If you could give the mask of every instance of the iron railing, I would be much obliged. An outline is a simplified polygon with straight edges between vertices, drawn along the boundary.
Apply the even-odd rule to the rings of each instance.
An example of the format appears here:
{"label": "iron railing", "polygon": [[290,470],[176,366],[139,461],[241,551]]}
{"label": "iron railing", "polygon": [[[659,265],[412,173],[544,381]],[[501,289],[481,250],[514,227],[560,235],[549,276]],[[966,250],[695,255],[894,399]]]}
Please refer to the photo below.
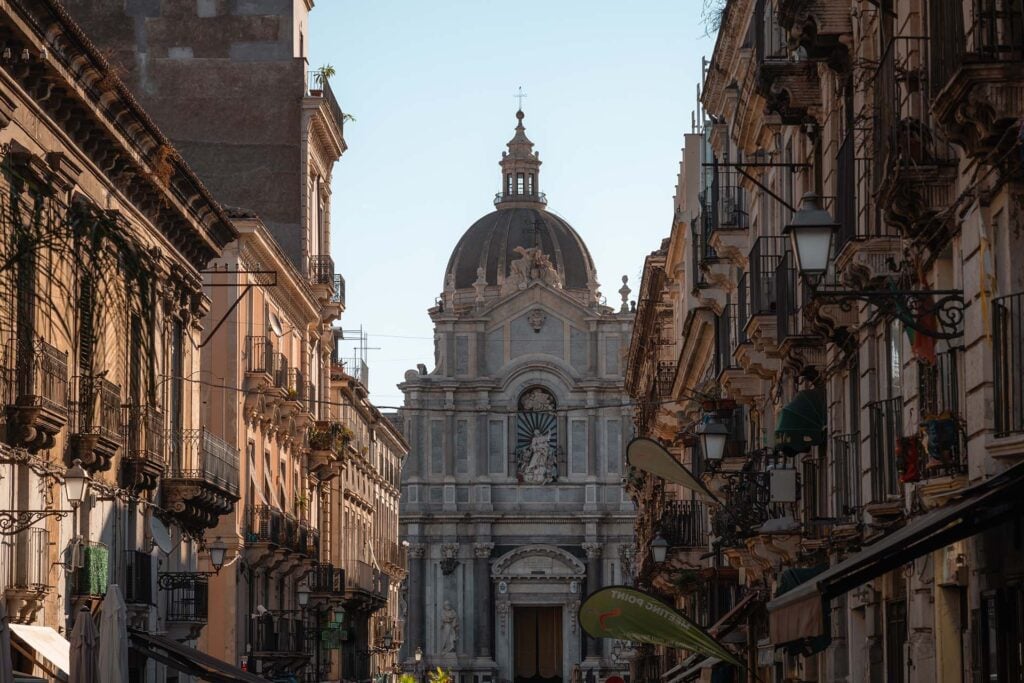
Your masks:
{"label": "iron railing", "polygon": [[1024,4],[1019,0],[971,0],[966,15],[963,0],[932,0],[928,6],[930,36],[932,40],[932,54],[930,74],[934,87],[932,95],[937,95],[963,65],[968,64],[999,62],[1014,63],[1024,60]]}
{"label": "iron railing", "polygon": [[321,97],[328,106],[328,109],[331,113],[339,130],[343,130],[345,117],[338,101],[330,86],[328,77],[318,71],[311,71],[307,73],[306,86],[306,95],[313,97]]}
{"label": "iron railing", "polygon": [[659,530],[671,547],[692,548],[707,548],[709,539],[707,509],[705,504],[700,501],[677,501],[667,501],[659,523]]}
{"label": "iron railing", "polygon": [[930,108],[933,93],[929,68],[929,39],[925,37],[896,37],[891,40],[882,55],[874,76],[875,138],[875,186],[877,191],[885,181],[891,168],[895,166],[914,167],[955,163],[956,155],[951,144],[942,137],[937,126],[933,124]]}
{"label": "iron railing", "polygon": [[153,556],[149,553],[133,550],[125,551],[125,565],[124,598],[127,604],[143,604],[150,605],[154,604],[152,585],[154,564]]}
{"label": "iron railing", "polygon": [[282,528],[282,545],[290,549],[294,550],[298,548],[298,521],[292,514],[285,513],[283,517]]}
{"label": "iron railing", "polygon": [[212,433],[205,427],[169,433],[169,439],[180,445],[180,457],[172,464],[169,474],[170,479],[195,479],[216,486],[230,495],[237,497],[239,489],[239,450]]}
{"label": "iron railing", "polygon": [[251,649],[254,653],[268,655],[299,655],[307,653],[306,642],[306,626],[302,610],[273,610],[253,618],[252,625]]}
{"label": "iron railing", "polygon": [[83,376],[79,378],[71,400],[68,405],[70,430],[72,434],[85,435],[96,435],[109,440],[117,442],[121,440],[121,430],[120,409],[121,403],[120,386],[113,383],[102,377]]}
{"label": "iron railing", "polygon": [[778,287],[777,282],[778,269],[789,243],[788,238],[781,236],[763,236],[756,239],[748,255],[749,269],[749,310],[751,316],[776,314],[777,310]]}
{"label": "iron railing", "polygon": [[343,593],[345,589],[345,573],[341,568],[337,568],[331,563],[317,563],[311,572],[307,580],[310,592],[313,594],[324,595],[337,595]]}
{"label": "iron railing", "polygon": [[10,586],[39,590],[52,585],[48,575],[51,565],[49,557],[50,538],[48,529],[43,528],[29,528],[18,533],[14,538],[14,543],[9,547],[8,566],[10,573],[6,582]]}
{"label": "iron railing", "polygon": [[1024,292],[995,298],[992,305],[993,319],[993,367],[995,418],[995,435],[1000,436],[1024,432],[1024,350]]}
{"label": "iron railing", "polygon": [[496,193],[494,200],[494,205],[498,205],[507,202],[523,201],[534,202],[546,205],[547,201],[545,193],[541,192],[527,193]]}
{"label": "iron railing", "polygon": [[66,414],[68,401],[68,370],[67,353],[59,350],[44,340],[37,338],[30,343],[16,345],[17,351],[15,355],[15,388],[14,401],[19,405],[37,405],[61,414]]}
{"label": "iron railing", "polygon": [[121,408],[121,424],[125,457],[134,460],[147,460],[163,465],[166,459],[164,417],[159,407],[152,405],[126,405]]}
{"label": "iron railing", "polygon": [[854,433],[832,435],[832,465],[835,490],[833,501],[834,508],[831,513],[836,519],[855,520],[861,504],[860,434]]}
{"label": "iron railing", "polygon": [[283,539],[283,529],[284,513],[279,509],[269,505],[260,505],[248,509],[246,523],[246,542],[250,543],[265,542],[263,543],[281,544]]}
{"label": "iron railing", "polygon": [[273,346],[269,338],[262,336],[247,336],[245,342],[246,373],[272,374],[274,367],[275,358]]}
{"label": "iron railing", "polygon": [[279,388],[287,391],[288,387],[289,373],[289,367],[287,357],[281,353],[274,354],[273,371],[275,386]]}
{"label": "iron railing", "polygon": [[672,390],[677,373],[677,361],[657,361],[655,380],[655,386],[656,392],[659,398],[671,398],[672,394]]}
{"label": "iron railing", "polygon": [[290,399],[292,399],[304,402],[305,398],[304,394],[306,386],[303,374],[299,368],[287,368],[286,388]]}
{"label": "iron railing", "polygon": [[852,241],[856,238],[858,230],[857,220],[858,216],[856,165],[855,160],[855,133],[854,129],[849,129],[840,145],[837,156],[836,169],[837,189],[836,212],[836,220],[839,226],[833,251],[838,254],[848,242]]}
{"label": "iron railing", "polygon": [[897,441],[902,435],[902,397],[898,396],[888,399],[872,402],[867,405],[869,415],[871,462],[871,484],[872,502],[884,502],[891,497],[899,496],[901,490],[898,475],[896,457]]}
{"label": "iron railing", "polygon": [[207,575],[194,572],[165,572],[158,575],[158,583],[160,590],[166,594],[166,621],[170,622],[199,623],[206,623],[208,619],[209,593]]}
{"label": "iron railing", "polygon": [[330,299],[331,303],[339,304],[344,307],[346,303],[346,282],[344,278],[341,274],[335,274],[333,277],[333,284],[332,293]]}
{"label": "iron railing", "polygon": [[718,160],[714,159],[710,171],[710,187],[701,194],[701,213],[705,239],[709,240],[712,233],[717,230],[741,230],[749,227],[749,216],[746,206],[747,199],[744,190],[739,184],[739,174],[728,165],[728,157],[720,167]]}
{"label": "iron railing", "polygon": [[319,529],[313,528],[309,528],[307,534],[307,540],[306,553],[310,558],[319,559],[320,555],[321,542]]}
{"label": "iron railing", "polygon": [[311,381],[307,381],[304,388],[304,394],[305,410],[316,418],[319,417],[317,396],[316,393],[316,387]]}
{"label": "iron railing", "polygon": [[780,342],[790,336],[801,336],[805,334],[802,322],[803,309],[808,302],[810,295],[810,288],[802,285],[795,265],[795,260],[791,251],[787,251],[780,260],[775,275],[776,292],[777,338]]}
{"label": "iron railing", "polygon": [[328,255],[315,255],[310,257],[309,262],[308,276],[312,283],[318,285],[332,285],[335,273],[335,265],[333,259]]}

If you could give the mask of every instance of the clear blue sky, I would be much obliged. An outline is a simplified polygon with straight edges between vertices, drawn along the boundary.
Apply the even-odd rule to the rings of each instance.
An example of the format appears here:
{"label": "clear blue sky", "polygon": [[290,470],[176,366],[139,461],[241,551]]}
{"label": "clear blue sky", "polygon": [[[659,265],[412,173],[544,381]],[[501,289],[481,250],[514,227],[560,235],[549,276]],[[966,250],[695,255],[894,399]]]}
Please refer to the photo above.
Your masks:
{"label": "clear blue sky", "polygon": [[498,162],[515,126],[516,88],[523,85],[526,130],[543,162],[540,184],[552,209],[570,221],[590,247],[608,303],[617,303],[623,273],[636,293],[643,259],[670,231],[674,188],[683,134],[689,131],[702,58],[714,47],[700,20],[700,3],[693,0],[563,0],[496,2],[489,0],[318,0],[310,19],[310,67],[332,64],[338,72],[331,82],[344,110],[357,118],[344,131],[349,148],[333,172],[332,253],[347,282],[346,330],[362,326],[371,334],[369,360],[371,397],[379,405],[399,405],[402,396],[395,386],[418,361],[432,368],[432,328],[426,311],[442,290],[444,268],[456,241],[477,218],[492,210],[493,194],[501,189]]}

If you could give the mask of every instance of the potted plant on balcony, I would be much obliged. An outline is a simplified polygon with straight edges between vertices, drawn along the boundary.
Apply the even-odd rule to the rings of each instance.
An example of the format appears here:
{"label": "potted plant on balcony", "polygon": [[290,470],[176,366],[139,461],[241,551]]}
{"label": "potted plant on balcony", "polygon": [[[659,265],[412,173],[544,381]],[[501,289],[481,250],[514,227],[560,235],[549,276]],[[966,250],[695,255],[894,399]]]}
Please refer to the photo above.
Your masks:
{"label": "potted plant on balcony", "polygon": [[325,64],[314,72],[314,80],[318,88],[310,88],[310,94],[314,96],[321,96],[326,82],[335,75],[336,71],[334,67],[329,64]]}

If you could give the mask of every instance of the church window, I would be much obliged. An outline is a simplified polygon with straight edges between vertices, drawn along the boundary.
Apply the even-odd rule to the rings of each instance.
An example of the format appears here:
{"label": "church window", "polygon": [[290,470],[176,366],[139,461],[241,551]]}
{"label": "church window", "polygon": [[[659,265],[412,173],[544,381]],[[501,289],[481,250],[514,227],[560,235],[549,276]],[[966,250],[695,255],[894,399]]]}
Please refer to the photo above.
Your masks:
{"label": "church window", "polygon": [[506,194],[511,195],[513,192],[513,177],[510,173],[506,175]]}
{"label": "church window", "polygon": [[525,186],[525,177],[523,173],[517,173],[517,184],[516,195],[523,195],[525,192],[524,184]]}
{"label": "church window", "polygon": [[515,452],[516,474],[518,481],[525,483],[544,484],[557,480],[559,475],[559,460],[557,431],[556,404],[553,396],[546,389],[535,387],[527,390],[520,396],[516,418],[516,445]]}
{"label": "church window", "polygon": [[528,194],[533,195],[536,193],[535,188],[535,174],[531,173],[528,178]]}

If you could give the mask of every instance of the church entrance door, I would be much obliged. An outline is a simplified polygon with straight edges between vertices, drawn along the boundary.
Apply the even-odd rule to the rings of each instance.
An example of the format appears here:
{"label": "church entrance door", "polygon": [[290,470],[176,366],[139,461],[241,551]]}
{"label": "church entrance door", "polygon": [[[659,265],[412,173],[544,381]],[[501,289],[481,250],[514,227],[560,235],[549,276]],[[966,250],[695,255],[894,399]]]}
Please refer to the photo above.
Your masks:
{"label": "church entrance door", "polygon": [[563,639],[562,626],[563,618],[561,606],[513,606],[513,621],[515,630],[514,651],[515,673],[515,683],[562,683]]}

